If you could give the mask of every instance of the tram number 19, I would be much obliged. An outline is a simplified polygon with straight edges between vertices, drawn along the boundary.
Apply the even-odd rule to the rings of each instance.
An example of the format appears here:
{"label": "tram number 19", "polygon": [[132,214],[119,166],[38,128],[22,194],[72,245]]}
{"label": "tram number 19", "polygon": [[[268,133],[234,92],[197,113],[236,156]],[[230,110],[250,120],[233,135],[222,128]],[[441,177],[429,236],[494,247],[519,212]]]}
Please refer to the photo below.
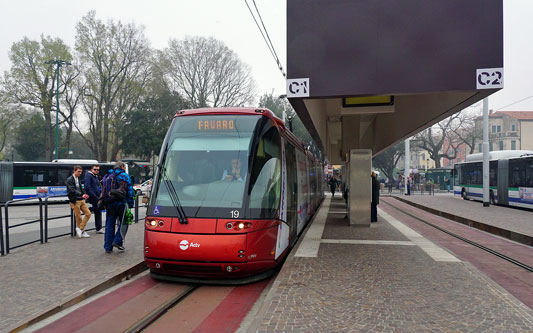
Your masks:
{"label": "tram number 19", "polygon": [[230,210],[231,217],[234,218],[239,218],[240,212],[237,210],[232,210],[231,212]]}

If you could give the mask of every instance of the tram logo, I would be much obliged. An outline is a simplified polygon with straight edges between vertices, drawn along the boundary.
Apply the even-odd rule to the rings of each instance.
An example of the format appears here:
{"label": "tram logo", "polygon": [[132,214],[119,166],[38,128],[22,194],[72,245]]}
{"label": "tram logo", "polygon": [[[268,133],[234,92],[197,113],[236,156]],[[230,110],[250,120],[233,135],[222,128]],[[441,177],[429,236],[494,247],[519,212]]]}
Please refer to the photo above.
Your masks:
{"label": "tram logo", "polygon": [[180,249],[185,251],[186,250],[190,247],[193,248],[199,248],[201,244],[192,242],[190,243],[186,240],[182,240],[179,244]]}

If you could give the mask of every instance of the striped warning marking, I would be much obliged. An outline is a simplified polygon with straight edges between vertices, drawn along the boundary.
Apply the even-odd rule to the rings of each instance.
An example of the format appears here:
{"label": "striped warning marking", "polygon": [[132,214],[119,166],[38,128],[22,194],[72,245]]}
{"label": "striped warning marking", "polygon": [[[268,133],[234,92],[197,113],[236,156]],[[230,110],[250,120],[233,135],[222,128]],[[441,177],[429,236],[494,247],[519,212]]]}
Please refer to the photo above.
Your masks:
{"label": "striped warning marking", "polygon": [[431,257],[436,261],[447,262],[461,262],[459,259],[435,244],[415,231],[382,210],[380,209],[378,214],[410,240],[418,246]]}
{"label": "striped warning marking", "polygon": [[331,201],[331,197],[327,196],[324,200],[323,204],[313,219],[312,223],[305,235],[304,239],[298,248],[295,254],[296,257],[317,257],[321,241],[322,236],[330,206]]}

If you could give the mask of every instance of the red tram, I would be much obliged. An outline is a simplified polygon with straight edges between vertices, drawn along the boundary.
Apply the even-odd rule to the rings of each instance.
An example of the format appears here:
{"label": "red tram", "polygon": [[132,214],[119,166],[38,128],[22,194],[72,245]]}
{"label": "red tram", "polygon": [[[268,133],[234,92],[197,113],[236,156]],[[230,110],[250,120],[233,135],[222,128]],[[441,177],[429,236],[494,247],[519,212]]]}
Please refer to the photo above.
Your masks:
{"label": "red tram", "polygon": [[178,111],[164,140],[145,221],[145,260],[155,278],[182,281],[199,281],[217,283],[245,283],[258,280],[270,275],[285,256],[323,199],[321,162],[303,148],[302,144],[270,110],[250,108],[209,108]]}

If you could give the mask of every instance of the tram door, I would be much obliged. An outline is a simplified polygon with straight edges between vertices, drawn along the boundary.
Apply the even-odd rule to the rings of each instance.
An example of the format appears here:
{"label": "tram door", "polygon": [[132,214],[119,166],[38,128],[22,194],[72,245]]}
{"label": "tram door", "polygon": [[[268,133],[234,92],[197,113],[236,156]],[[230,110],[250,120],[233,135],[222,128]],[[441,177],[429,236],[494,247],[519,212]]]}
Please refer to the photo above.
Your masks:
{"label": "tram door", "polygon": [[297,229],[297,223],[298,219],[297,210],[298,195],[297,184],[297,167],[296,162],[295,147],[289,143],[285,141],[285,148],[287,175],[287,222],[290,227],[290,245],[292,246],[296,239]]}
{"label": "tram door", "polygon": [[498,160],[497,186],[497,193],[498,197],[497,201],[499,205],[500,204],[508,205],[509,201],[508,195],[509,191],[508,189],[509,171],[509,160],[505,159],[501,159],[503,160]]}

